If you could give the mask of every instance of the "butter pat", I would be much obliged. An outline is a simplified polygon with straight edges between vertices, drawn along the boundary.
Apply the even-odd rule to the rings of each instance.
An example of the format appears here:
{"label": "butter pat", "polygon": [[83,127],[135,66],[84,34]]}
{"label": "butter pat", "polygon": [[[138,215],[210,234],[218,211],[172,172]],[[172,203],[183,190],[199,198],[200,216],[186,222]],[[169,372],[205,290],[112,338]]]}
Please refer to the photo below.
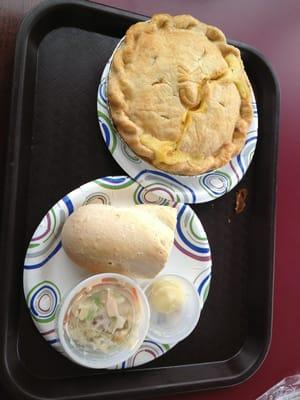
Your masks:
{"label": "butter pat", "polygon": [[185,301],[185,289],[181,283],[173,278],[166,278],[159,280],[152,285],[151,290],[149,294],[149,299],[152,305],[156,312],[164,313],[167,314],[178,311],[181,308]]}
{"label": "butter pat", "polygon": [[197,290],[193,283],[178,274],[161,275],[154,279],[145,289],[145,293],[149,303],[150,309],[150,323],[147,335],[151,340],[160,343],[175,343],[187,337],[194,329],[199,319],[201,307]]}

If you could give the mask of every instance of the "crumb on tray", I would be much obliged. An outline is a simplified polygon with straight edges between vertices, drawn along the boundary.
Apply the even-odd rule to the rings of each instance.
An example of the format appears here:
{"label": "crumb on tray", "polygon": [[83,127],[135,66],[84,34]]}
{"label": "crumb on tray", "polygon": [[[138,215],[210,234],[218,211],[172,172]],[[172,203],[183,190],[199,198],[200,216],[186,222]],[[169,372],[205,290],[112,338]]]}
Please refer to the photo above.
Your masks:
{"label": "crumb on tray", "polygon": [[242,213],[244,210],[246,206],[246,199],[248,195],[248,190],[245,188],[240,188],[236,193],[236,199],[235,212],[238,214]]}

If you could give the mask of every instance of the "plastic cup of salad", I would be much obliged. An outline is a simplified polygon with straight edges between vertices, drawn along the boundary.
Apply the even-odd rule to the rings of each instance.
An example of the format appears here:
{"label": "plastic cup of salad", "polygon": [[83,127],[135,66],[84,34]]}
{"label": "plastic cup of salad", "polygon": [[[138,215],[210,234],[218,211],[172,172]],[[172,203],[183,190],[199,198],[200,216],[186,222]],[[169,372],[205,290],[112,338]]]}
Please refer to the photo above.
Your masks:
{"label": "plastic cup of salad", "polygon": [[149,328],[150,313],[147,299],[143,291],[135,281],[123,275],[111,273],[105,273],[92,276],[80,282],[70,291],[62,302],[57,318],[57,332],[62,346],[67,356],[76,363],[86,367],[99,369],[114,367],[131,357],[139,348],[144,340]]}

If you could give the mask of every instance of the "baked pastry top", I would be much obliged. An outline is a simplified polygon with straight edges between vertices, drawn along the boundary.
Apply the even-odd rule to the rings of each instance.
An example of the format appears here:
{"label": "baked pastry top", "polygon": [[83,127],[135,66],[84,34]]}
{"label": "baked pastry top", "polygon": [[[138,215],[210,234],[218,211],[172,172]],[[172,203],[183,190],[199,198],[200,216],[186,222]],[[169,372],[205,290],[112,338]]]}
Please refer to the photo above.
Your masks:
{"label": "baked pastry top", "polygon": [[239,153],[245,142],[247,131],[252,119],[251,88],[238,49],[227,44],[224,34],[217,28],[203,23],[188,15],[172,16],[165,14],[153,15],[150,21],[137,23],[129,28],[123,42],[114,54],[108,81],[108,98],[111,115],[118,132],[133,151],[159,169],[180,175],[196,175],[224,165],[235,155]]}

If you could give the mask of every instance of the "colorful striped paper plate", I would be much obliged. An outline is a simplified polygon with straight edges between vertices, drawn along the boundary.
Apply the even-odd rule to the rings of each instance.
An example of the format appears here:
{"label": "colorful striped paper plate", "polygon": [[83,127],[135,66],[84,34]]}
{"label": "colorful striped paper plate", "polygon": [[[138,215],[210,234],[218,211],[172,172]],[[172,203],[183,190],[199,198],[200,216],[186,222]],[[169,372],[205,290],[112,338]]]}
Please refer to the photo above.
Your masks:
{"label": "colorful striped paper plate", "polygon": [[[63,352],[56,333],[56,312],[64,295],[81,280],[90,275],[70,261],[62,248],[60,234],[66,218],[78,207],[93,202],[123,206],[127,206],[139,204],[151,204],[170,205],[177,208],[178,214],[174,245],[167,263],[161,274],[168,273],[174,273],[179,274],[193,282],[198,291],[200,303],[202,308],[207,297],[211,278],[211,253],[206,234],[199,219],[189,206],[172,200],[172,196],[158,197],[151,188],[144,188],[127,176],[119,176],[117,177],[105,177],[88,183],[71,192],[55,204],[47,213],[37,228],[29,244],[25,258],[23,279],[26,302],[35,325],[47,342],[59,352]],[[127,368],[147,363],[162,355],[176,345],[176,343],[157,343],[146,338],[139,350],[129,359],[120,365],[116,365],[115,368]],[[140,281],[141,286],[146,282]]]}

